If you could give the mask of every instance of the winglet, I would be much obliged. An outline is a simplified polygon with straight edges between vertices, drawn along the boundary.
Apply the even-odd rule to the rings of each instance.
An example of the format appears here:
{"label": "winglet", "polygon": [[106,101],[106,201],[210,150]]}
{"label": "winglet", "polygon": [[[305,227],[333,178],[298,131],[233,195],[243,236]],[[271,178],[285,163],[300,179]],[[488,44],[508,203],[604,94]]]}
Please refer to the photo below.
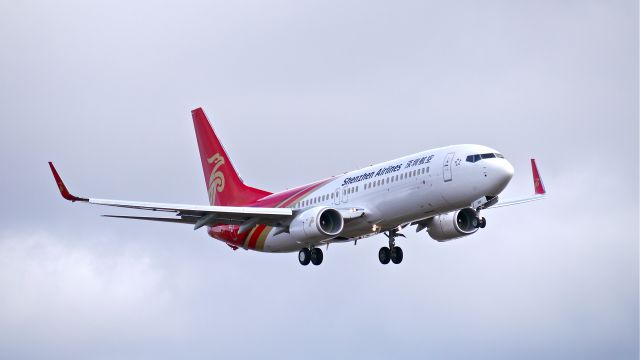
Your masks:
{"label": "winglet", "polygon": [[538,170],[535,159],[531,159],[531,164],[532,168],[533,178],[535,193],[537,195],[542,195],[546,194],[546,192],[544,184]]}
{"label": "winglet", "polygon": [[78,201],[85,201],[83,202],[89,201],[88,199],[84,198],[80,198],[73,195],[69,192],[65,185],[54,166],[52,162],[48,162],[52,172],[57,185],[62,196],[65,199],[73,202]]}

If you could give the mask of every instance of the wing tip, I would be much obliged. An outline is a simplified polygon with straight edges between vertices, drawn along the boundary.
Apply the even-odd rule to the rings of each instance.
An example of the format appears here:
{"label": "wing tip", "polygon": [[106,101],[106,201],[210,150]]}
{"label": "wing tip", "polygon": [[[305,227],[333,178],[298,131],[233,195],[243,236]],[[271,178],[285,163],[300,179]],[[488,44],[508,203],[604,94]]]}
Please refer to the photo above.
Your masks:
{"label": "wing tip", "polygon": [[54,179],[55,180],[61,195],[65,199],[72,202],[79,201],[87,202],[90,199],[82,198],[78,197],[71,194],[67,188],[63,181],[52,162],[50,160],[48,163],[52,172]]}
{"label": "wing tip", "polygon": [[538,195],[546,195],[546,189],[543,182],[542,177],[541,177],[537,166],[536,161],[533,157],[531,161],[532,170],[534,186],[535,194]]}
{"label": "wing tip", "polygon": [[206,118],[205,112],[204,114],[204,110],[202,107],[198,107],[191,110],[192,117],[203,116],[203,114]]}

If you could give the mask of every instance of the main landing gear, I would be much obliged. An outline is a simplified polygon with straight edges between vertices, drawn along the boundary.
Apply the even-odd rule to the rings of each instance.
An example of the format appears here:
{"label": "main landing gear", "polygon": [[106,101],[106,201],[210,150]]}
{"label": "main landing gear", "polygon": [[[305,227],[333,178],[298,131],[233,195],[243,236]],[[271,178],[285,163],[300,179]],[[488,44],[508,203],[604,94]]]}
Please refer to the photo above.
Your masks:
{"label": "main landing gear", "polygon": [[317,248],[304,248],[299,251],[298,259],[301,265],[305,266],[309,264],[310,262],[314,265],[320,265],[323,260],[323,253],[321,249]]}
{"label": "main landing gear", "polygon": [[395,237],[406,237],[402,234],[398,233],[398,230],[393,229],[384,234],[389,238],[389,247],[383,247],[380,249],[378,254],[379,260],[382,264],[387,264],[391,261],[395,264],[401,263],[403,259],[403,252],[400,247],[395,245]]}

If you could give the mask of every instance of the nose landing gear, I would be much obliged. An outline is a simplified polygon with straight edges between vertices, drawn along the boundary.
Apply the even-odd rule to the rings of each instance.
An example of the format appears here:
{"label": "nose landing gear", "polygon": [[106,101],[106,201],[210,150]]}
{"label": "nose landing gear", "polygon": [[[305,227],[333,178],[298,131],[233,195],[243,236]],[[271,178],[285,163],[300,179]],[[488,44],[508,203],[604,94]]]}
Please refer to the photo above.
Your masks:
{"label": "nose landing gear", "polygon": [[476,228],[485,228],[486,226],[486,218],[482,217],[480,217],[480,214],[478,210],[477,215],[473,220],[473,221],[472,225]]}
{"label": "nose landing gear", "polygon": [[395,237],[406,237],[402,234],[398,233],[398,230],[393,229],[384,234],[389,238],[389,247],[383,247],[380,249],[378,254],[379,260],[382,264],[387,264],[391,261],[395,264],[401,263],[403,259],[403,252],[400,247],[395,245]]}

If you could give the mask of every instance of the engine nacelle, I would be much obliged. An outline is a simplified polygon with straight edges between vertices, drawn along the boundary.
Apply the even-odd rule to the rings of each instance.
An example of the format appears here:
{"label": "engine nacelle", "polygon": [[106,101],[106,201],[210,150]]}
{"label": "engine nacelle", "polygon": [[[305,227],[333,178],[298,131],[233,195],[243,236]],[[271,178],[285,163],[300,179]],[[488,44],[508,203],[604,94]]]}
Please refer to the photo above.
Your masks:
{"label": "engine nacelle", "polygon": [[342,232],[344,225],[344,220],[340,212],[335,209],[326,207],[314,207],[303,212],[294,218],[289,227],[289,232],[291,237],[303,243],[314,243],[323,240],[334,238]]}
{"label": "engine nacelle", "polygon": [[478,220],[476,211],[470,208],[465,208],[460,210],[441,215],[436,216],[432,218],[427,222],[428,234],[435,240],[442,242],[469,235],[475,233],[478,229]]}

